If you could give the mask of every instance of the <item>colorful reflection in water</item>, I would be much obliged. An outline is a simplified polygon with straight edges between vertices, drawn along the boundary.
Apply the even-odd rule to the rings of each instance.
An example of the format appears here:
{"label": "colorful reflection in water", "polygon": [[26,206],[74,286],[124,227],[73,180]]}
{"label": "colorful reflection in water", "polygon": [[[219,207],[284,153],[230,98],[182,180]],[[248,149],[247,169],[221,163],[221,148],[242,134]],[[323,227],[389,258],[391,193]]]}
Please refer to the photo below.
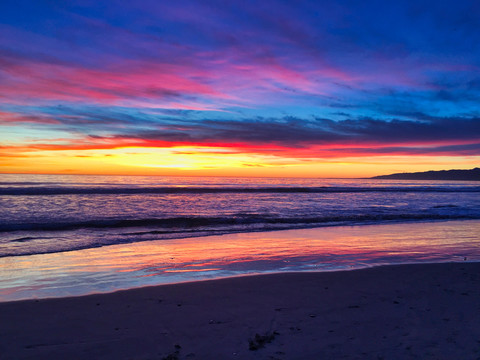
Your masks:
{"label": "colorful reflection in water", "polygon": [[200,280],[242,275],[289,271],[329,271],[343,269],[352,269],[379,265],[424,262],[461,261],[480,261],[480,220],[467,221],[456,221],[338,227],[235,234],[174,240],[161,240],[59,253],[0,258],[0,300],[4,301],[20,299],[80,295],[96,292],[106,292],[142,286]]}

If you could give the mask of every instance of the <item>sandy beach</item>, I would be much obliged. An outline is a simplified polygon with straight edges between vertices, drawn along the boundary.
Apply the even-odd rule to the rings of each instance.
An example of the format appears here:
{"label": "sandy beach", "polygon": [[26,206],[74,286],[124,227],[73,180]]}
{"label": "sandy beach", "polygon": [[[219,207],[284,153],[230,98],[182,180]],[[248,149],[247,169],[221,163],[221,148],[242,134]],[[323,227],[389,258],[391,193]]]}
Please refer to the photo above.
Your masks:
{"label": "sandy beach", "polygon": [[306,273],[290,273],[241,277],[143,288],[104,294],[65,298],[33,300],[0,303],[0,352],[2,359],[276,359],[474,359],[480,358],[480,263],[454,263],[387,266],[351,271]]}

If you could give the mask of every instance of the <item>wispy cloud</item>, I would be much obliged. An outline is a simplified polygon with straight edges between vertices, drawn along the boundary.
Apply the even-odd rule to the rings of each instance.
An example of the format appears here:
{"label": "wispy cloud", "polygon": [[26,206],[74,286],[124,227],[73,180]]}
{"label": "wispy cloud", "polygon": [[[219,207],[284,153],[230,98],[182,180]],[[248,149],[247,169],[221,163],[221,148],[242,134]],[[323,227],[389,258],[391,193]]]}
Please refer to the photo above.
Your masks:
{"label": "wispy cloud", "polygon": [[396,3],[376,1],[359,2],[346,0],[332,2],[290,1],[199,1],[181,0],[174,2],[73,1],[58,3],[20,0],[0,3],[0,111],[1,141],[10,148],[34,151],[42,149],[112,149],[125,146],[170,147],[185,145],[209,146],[223,150],[309,158],[403,155],[480,156],[478,148],[480,129],[480,56],[478,23],[480,7],[476,1],[460,0],[454,4],[409,0]]}
{"label": "wispy cloud", "polygon": [[480,118],[442,117],[427,116],[423,114],[408,114],[411,119],[407,120],[391,119],[387,120],[361,117],[336,120],[314,117],[306,119],[296,117],[241,119],[232,120],[192,119],[179,118],[153,114],[129,113],[125,111],[84,111],[76,112],[71,109],[63,109],[48,121],[42,116],[38,117],[23,115],[19,116],[20,121],[39,123],[58,131],[71,132],[75,137],[60,142],[51,140],[48,144],[37,140],[28,145],[31,149],[69,150],[118,148],[132,146],[145,147],[207,146],[231,149],[236,152],[261,153],[271,152],[276,154],[287,153],[291,156],[307,157],[344,156],[363,156],[375,154],[417,154],[480,155],[478,146],[480,130]]}

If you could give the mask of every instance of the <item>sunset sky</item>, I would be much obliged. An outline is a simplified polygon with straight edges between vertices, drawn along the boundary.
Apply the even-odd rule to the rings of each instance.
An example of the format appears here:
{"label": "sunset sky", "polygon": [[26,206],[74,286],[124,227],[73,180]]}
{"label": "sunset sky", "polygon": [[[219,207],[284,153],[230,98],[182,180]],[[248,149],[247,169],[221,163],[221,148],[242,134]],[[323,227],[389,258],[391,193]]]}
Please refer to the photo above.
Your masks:
{"label": "sunset sky", "polygon": [[472,168],[480,165],[480,1],[345,1],[150,1],[90,0],[48,1],[1,0],[0,5],[0,173],[41,173],[346,177],[364,177],[395,172]]}

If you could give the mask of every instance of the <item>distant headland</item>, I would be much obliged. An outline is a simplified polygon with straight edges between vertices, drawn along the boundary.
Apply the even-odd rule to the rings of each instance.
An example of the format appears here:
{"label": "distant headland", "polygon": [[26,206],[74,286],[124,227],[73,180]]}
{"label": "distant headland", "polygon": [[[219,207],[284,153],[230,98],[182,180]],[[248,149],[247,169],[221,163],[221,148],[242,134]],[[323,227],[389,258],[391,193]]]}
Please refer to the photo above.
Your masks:
{"label": "distant headland", "polygon": [[430,171],[423,172],[405,173],[397,173],[388,175],[384,175],[372,177],[372,179],[383,179],[406,180],[442,180],[465,181],[480,181],[480,168],[476,168],[467,170],[452,170]]}

